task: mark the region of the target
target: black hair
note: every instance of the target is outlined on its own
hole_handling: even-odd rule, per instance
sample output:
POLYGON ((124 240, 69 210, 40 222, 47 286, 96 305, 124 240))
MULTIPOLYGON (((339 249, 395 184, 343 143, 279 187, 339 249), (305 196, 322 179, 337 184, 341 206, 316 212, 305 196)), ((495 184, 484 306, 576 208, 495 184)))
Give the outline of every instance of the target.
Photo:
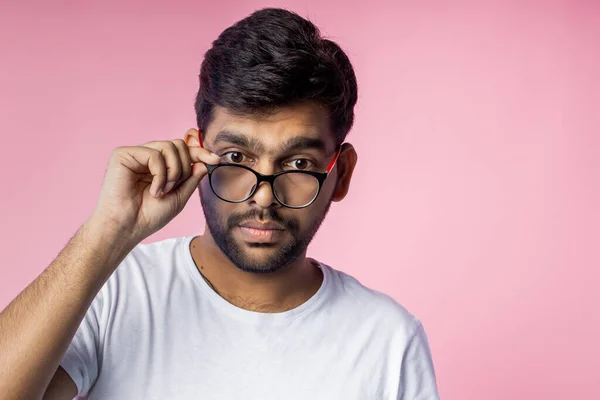
POLYGON ((214 106, 220 106, 240 115, 268 114, 282 107, 308 100, 315 101, 328 108, 332 131, 338 144, 342 143, 354 122, 354 109, 357 99, 357 85, 354 71, 348 57, 336 43, 322 37, 318 28, 311 22, 290 11, 274 8, 267 8, 255 12, 223 31, 206 53, 200 72, 200 86, 195 103, 198 128, 204 133, 211 120, 214 106))

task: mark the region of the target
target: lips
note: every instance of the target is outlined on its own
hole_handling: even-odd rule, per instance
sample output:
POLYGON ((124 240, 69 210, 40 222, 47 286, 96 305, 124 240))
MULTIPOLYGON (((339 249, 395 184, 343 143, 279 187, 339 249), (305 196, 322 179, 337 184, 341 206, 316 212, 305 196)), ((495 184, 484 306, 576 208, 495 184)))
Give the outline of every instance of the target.
POLYGON ((262 223, 255 221, 249 221, 245 223, 244 223, 239 226, 252 229, 263 230, 286 230, 284 229, 286 228, 281 225, 274 222, 268 222, 262 223))
POLYGON ((245 241, 252 243, 275 243, 283 237, 285 230, 283 226, 274 222, 268 222, 262 223, 255 221, 250 221, 240 225, 239 230, 242 237, 245 241))

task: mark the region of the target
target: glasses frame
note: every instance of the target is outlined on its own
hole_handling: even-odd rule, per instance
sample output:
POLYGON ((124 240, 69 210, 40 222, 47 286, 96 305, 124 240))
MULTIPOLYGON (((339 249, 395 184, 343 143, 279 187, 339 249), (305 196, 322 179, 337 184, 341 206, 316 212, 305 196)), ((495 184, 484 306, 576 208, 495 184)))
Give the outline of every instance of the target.
MULTIPOLYGON (((246 166, 238 164, 230 163, 209 164, 203 163, 207 166, 210 187, 214 194, 220 199, 229 203, 242 203, 248 201, 256 192, 262 182, 269 182, 274 197, 279 204, 287 208, 294 209, 300 209, 308 207, 315 202, 319 195, 327 177, 335 165, 341 153, 343 143, 339 147, 334 157, 329 164, 325 172, 294 170, 283 171, 270 175, 264 175, 246 166), (231 166, 244 169, 250 171, 256 176, 257 182, 253 189, 245 199, 237 201, 233 201, 225 199, 219 196, 213 186, 212 179, 212 175, 215 170, 223 166, 231 166), (274 182, 277 177, 288 174, 301 174, 310 175, 316 178, 319 184, 318 190, 313 198, 307 204, 300 206, 291 206, 282 202, 277 195, 274 188, 274 182)), ((199 131, 198 136, 200 147, 205 148, 201 138, 201 134, 199 131)))

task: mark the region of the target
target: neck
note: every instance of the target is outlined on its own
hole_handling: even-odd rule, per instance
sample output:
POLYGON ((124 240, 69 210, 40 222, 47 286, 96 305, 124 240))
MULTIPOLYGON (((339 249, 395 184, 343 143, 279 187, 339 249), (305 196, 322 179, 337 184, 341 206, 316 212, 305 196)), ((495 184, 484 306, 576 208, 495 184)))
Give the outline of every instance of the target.
POLYGON ((190 244, 191 255, 199 271, 213 289, 226 300, 236 306, 250 311, 269 312, 283 312, 297 307, 314 295, 321 285, 323 277, 320 269, 314 260, 307 258, 305 253, 301 254, 295 261, 284 268, 272 273, 261 274, 244 271, 235 266, 216 244, 208 231, 201 236, 195 237, 190 244))

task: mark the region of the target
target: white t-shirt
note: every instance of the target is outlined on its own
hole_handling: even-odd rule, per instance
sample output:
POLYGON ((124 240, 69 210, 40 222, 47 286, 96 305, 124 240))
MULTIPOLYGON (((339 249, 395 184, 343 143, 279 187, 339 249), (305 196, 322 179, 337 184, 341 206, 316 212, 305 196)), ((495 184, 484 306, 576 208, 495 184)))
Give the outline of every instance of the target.
POLYGON ((157 399, 208 399, 295 400, 340 399, 347 400, 386 399, 421 400, 438 399, 435 376, 427 340, 421 323, 404 308, 388 296, 365 287, 354 278, 321 263, 324 278, 320 289, 306 302, 294 309, 279 313, 261 313, 244 310, 229 303, 210 288, 197 269, 188 248, 193 237, 189 236, 139 245, 126 257, 95 298, 64 357, 61 364, 77 385, 80 395, 88 393, 89 399, 157 399))

